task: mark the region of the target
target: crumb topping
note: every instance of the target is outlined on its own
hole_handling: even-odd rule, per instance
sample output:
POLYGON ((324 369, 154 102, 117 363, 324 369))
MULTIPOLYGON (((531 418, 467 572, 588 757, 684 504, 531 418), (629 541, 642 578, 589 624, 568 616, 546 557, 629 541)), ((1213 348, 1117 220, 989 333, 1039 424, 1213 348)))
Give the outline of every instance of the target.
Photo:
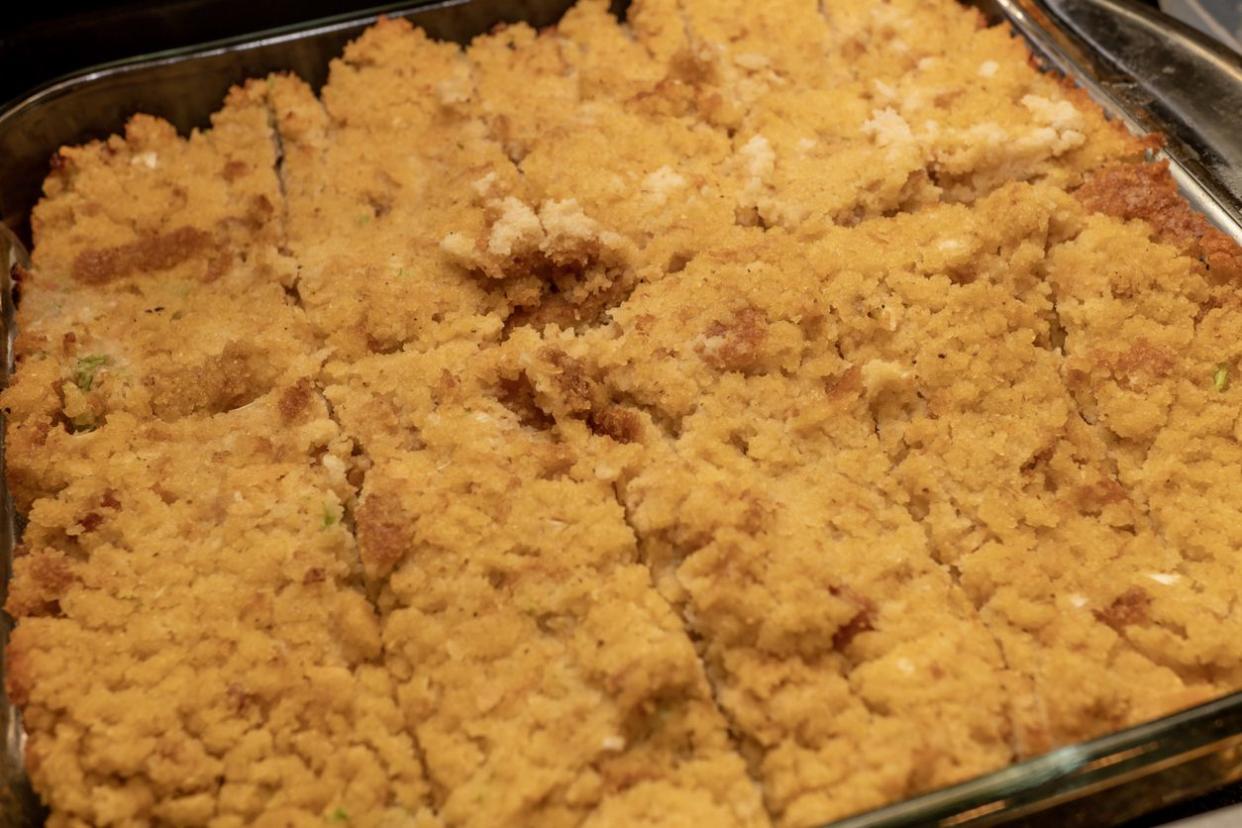
POLYGON ((34 268, 22 271, 16 375, 5 392, 8 484, 25 521, 6 608, 18 621, 8 652, 8 694, 23 708, 29 776, 50 810, 48 825, 376 826, 811 826, 904 799, 1242 688, 1236 552, 1242 545, 1242 309, 1239 247, 1181 201, 1168 170, 1079 91, 1037 71, 1021 43, 953 1, 641 0, 618 22, 602 0, 582 0, 552 29, 503 25, 463 47, 435 41, 402 20, 382 20, 344 48, 320 94, 288 73, 235 87, 208 128, 183 137, 159 119, 135 115, 122 135, 59 151, 34 216, 34 268))

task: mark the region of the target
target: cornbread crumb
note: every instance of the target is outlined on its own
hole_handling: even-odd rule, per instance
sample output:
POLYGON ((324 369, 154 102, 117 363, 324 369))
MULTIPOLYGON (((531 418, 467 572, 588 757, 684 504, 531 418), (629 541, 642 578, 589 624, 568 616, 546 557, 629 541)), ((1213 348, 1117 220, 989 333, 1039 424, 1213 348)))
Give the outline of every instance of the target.
POLYGON ((7 691, 25 714, 28 771, 54 825, 811 826, 916 795, 1242 688, 1235 554, 1241 543, 1242 249, 1183 203, 1165 166, 1142 160, 1148 144, 1109 121, 1083 93, 1035 70, 1022 43, 951 1, 639 0, 620 24, 601 0, 582 0, 552 29, 505 25, 461 48, 384 18, 347 46, 320 93, 288 73, 234 88, 209 129, 182 138, 162 120, 135 115, 122 135, 60 151, 34 216, 34 268, 22 271, 15 377, 5 392, 9 486, 25 523, 6 606, 18 623, 8 651, 7 691))

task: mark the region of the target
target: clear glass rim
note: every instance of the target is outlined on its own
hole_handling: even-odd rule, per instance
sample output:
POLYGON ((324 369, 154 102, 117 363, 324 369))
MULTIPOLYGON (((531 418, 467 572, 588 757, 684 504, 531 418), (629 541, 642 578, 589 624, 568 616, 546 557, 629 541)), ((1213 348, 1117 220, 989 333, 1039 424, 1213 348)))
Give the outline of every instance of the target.
MULTIPOLYGON (((956 825, 990 822, 1001 816, 1010 819, 1145 777, 1165 769, 1242 743, 1242 691, 1082 743, 1066 746, 979 777, 830 824, 832 828, 894 828, 940 822, 956 825)), ((1231 781, 1224 777, 1210 787, 1231 781)))

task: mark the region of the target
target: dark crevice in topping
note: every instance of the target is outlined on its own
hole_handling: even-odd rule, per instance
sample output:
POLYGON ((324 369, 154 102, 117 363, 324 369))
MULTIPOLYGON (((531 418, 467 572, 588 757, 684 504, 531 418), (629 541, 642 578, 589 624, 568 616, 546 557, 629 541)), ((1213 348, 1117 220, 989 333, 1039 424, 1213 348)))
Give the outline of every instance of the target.
POLYGON ((527 375, 523 373, 512 379, 502 378, 496 394, 499 402, 516 415, 521 424, 532 429, 547 431, 554 427, 556 422, 555 417, 539 406, 534 387, 527 375))
MULTIPOLYGON (((353 548, 352 573, 338 584, 339 588, 360 594, 366 599, 375 617, 382 622, 384 616, 375 590, 363 577, 362 550, 364 541, 359 526, 361 500, 368 472, 373 463, 360 439, 346 429, 326 392, 322 366, 314 378, 304 378, 282 391, 276 405, 281 417, 287 424, 304 420, 312 408, 311 403, 316 398, 322 401, 327 416, 353 444, 345 475, 351 496, 342 500, 339 525, 352 539, 353 548)), ((289 239, 290 221, 287 180, 285 170, 286 152, 270 92, 265 101, 270 131, 275 151, 275 172, 280 194, 278 249, 281 254, 296 258, 289 239)), ((434 782, 425 755, 416 733, 410 730, 408 734, 424 780, 434 782)), ((282 286, 290 303, 304 313, 305 305, 299 279, 295 277, 292 284, 282 286)), ((303 574, 302 583, 306 585, 324 582, 326 575, 320 568, 310 568, 303 574)), ((385 200, 381 195, 368 205, 373 216, 383 215, 391 206, 391 199, 385 200)), ((372 341, 373 350, 383 353, 400 351, 400 344, 393 347, 372 341)), ((336 515, 325 511, 323 528, 335 527, 338 522, 336 515)), ((370 661, 381 665, 387 660, 387 646, 382 644, 383 650, 370 661)), ((324 337, 316 325, 312 327, 313 334, 322 345, 324 337)), ((299 271, 302 263, 294 261, 299 271)), ((322 101, 316 96, 316 101, 322 107, 322 101)))
POLYGON ((554 273, 543 280, 544 288, 538 299, 530 303, 518 305, 506 320, 502 338, 507 339, 517 327, 529 327, 539 330, 548 325, 555 325, 563 330, 574 330, 580 332, 607 324, 609 320, 609 311, 625 302, 637 286, 632 274, 623 274, 612 281, 604 289, 582 294, 574 289, 582 274, 554 273))
POLYGON ((1051 304, 1049 319, 1049 329, 1046 347, 1050 350, 1057 352, 1064 356, 1068 356, 1068 333, 1062 321, 1055 299, 1051 304))
MULTIPOLYGON (((974 611, 974 619, 978 626, 991 640, 1002 665, 1002 671, 1007 674, 1014 674, 1003 642, 998 634, 982 616, 982 607, 963 583, 961 570, 951 562, 945 560, 937 549, 925 520, 930 512, 933 504, 933 493, 925 487, 915 491, 908 491, 906 499, 896 498, 896 502, 904 508, 913 524, 918 527, 924 538, 929 558, 948 577, 953 589, 963 596, 974 611)), ((902 441, 891 448, 885 446, 879 414, 872 404, 861 406, 860 414, 870 418, 872 430, 876 437, 876 449, 886 455, 893 470, 897 470, 915 448, 902 441)), ((863 390, 861 371, 859 365, 852 365, 829 389, 829 398, 842 398, 861 394, 863 390)), ((837 636, 842 636, 842 646, 847 646, 854 637, 868 629, 873 616, 864 609, 838 631, 837 636)), ((1016 741, 1018 722, 1013 711, 1009 709, 1006 727, 1010 737, 1010 762, 1016 761, 1023 755, 1016 741)), ((835 344, 839 358, 848 363, 853 355, 847 353, 841 342, 835 344)), ((858 697, 867 705, 866 700, 861 693, 858 697)), ((834 647, 838 639, 834 635, 834 647)))
MULTIPOLYGON (((290 223, 288 189, 285 173, 285 162, 286 154, 283 137, 280 131, 275 105, 271 98, 269 83, 269 92, 264 101, 267 115, 268 125, 274 152, 274 174, 276 179, 281 202, 279 208, 279 230, 276 248, 284 255, 291 255, 289 243, 289 227, 290 223)), ((298 280, 295 275, 293 283, 282 286, 286 296, 295 307, 304 309, 303 299, 298 288, 298 280)))
POLYGON ((670 256, 666 264, 665 269, 666 273, 670 274, 674 274, 682 272, 694 258, 694 254, 689 252, 679 251, 670 256))
MULTIPOLYGON (((563 356, 560 360, 564 367, 559 375, 555 392, 558 398, 550 403, 540 401, 538 392, 530 377, 524 372, 513 378, 502 378, 495 391, 496 399, 516 416, 522 426, 541 431, 554 431, 559 423, 555 409, 560 409, 566 419, 584 422, 592 434, 622 444, 641 442, 646 433, 643 409, 620 395, 615 395, 588 376, 582 365, 563 356)), ((656 423, 663 430, 665 426, 656 423)))
POLYGON ((832 649, 844 653, 856 637, 863 633, 873 631, 876 611, 874 603, 867 598, 844 586, 832 586, 828 589, 832 595, 840 598, 857 607, 857 612, 836 630, 832 638, 832 649))
POLYGON ((572 202, 545 201, 537 210, 513 198, 489 201, 485 207, 488 224, 486 234, 473 240, 454 233, 441 245, 451 261, 476 276, 489 292, 500 294, 512 308, 505 322, 504 339, 520 326, 540 330, 551 324, 563 330, 581 331, 609 323, 609 311, 627 301, 640 281, 632 267, 634 243, 601 227, 572 202), (496 235, 516 232, 521 234, 509 242, 503 254, 492 250, 496 235))
POLYGON ((598 375, 596 369, 554 347, 546 346, 538 354, 539 359, 555 370, 549 372, 545 387, 540 387, 535 379, 525 371, 514 377, 503 380, 497 395, 498 400, 516 414, 522 424, 543 430, 553 430, 561 421, 578 421, 584 423, 592 434, 620 443, 643 442, 653 429, 668 440, 676 440, 682 429, 681 419, 638 397, 634 392, 617 387, 598 375))
POLYGON ((367 349, 370 354, 389 355, 398 353, 402 351, 405 344, 403 340, 399 339, 394 339, 382 340, 368 334, 366 338, 367 342, 367 349))
POLYGON ((683 433, 683 418, 641 398, 634 392, 613 388, 609 392, 610 403, 613 407, 625 411, 644 414, 647 418, 659 431, 666 441, 676 441, 683 433))
POLYGON ((612 487, 613 494, 620 508, 624 520, 635 539, 639 562, 647 569, 652 591, 667 605, 671 614, 680 620, 683 631, 693 645, 696 657, 704 675, 711 702, 721 719, 727 725, 727 737, 732 748, 743 760, 749 781, 759 790, 763 790, 761 765, 764 750, 747 734, 747 730, 733 718, 721 700, 723 681, 715 672, 706 654, 707 643, 695 628, 686 611, 668 602, 655 585, 659 574, 656 570, 658 565, 649 552, 644 551, 651 541, 635 522, 625 491, 625 482, 618 480, 612 487))
POLYGON ((740 206, 735 209, 735 225, 739 227, 748 228, 756 228, 767 231, 768 225, 757 206, 751 205, 749 206, 740 206))
MULTIPOLYGON (((390 548, 399 543, 403 551, 406 544, 404 533, 410 522, 406 520, 398 527, 368 519, 368 513, 374 514, 380 504, 374 501, 373 493, 365 502, 363 496, 367 473, 373 463, 360 439, 347 431, 330 399, 324 392, 323 379, 321 375, 313 383, 307 380, 287 391, 281 401, 283 415, 287 401, 290 409, 301 408, 303 397, 307 403, 314 395, 323 401, 328 418, 336 424, 342 434, 352 441, 351 463, 345 475, 353 497, 343 499, 340 525, 352 538, 354 559, 351 563, 356 573, 339 585, 365 597, 375 617, 382 623, 384 615, 375 586, 367 583, 363 575, 363 550, 376 548, 376 533, 381 534, 379 547, 390 548), (400 537, 390 537, 395 531, 400 537)), ((421 770, 422 779, 433 781, 424 751, 416 733, 409 729, 408 734, 421 770)), ((373 663, 383 665, 388 659, 388 643, 382 640, 380 653, 372 659, 373 663)), ((309 572, 304 576, 317 580, 316 576, 309 572)))

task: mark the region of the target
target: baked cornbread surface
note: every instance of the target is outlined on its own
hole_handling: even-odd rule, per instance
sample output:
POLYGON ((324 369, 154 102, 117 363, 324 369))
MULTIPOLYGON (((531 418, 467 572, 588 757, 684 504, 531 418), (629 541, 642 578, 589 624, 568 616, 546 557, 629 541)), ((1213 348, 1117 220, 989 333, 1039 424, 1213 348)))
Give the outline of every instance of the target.
POLYGON ((137 115, 121 136, 58 152, 35 216, 34 268, 20 272, 18 370, 8 390, 7 474, 24 526, 6 608, 19 620, 8 651, 7 690, 25 713, 28 771, 56 826, 815 825, 927 791, 1242 688, 1239 551, 1242 546, 1242 251, 1182 203, 1165 169, 1077 90, 1036 70, 1022 44, 953 2, 638 0, 622 23, 586 0, 549 31, 504 26, 464 47, 434 42, 401 20, 383 20, 347 47, 320 93, 281 74, 234 89, 209 128, 181 138, 164 122, 137 115))

